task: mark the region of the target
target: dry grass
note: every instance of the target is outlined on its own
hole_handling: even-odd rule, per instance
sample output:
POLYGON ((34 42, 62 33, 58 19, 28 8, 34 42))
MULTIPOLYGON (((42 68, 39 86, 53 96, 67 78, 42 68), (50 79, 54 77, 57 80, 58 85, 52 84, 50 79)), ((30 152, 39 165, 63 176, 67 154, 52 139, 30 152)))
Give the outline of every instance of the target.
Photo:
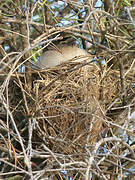
MULTIPOLYGON (((134 145, 135 141, 134 128, 134 123, 130 121, 127 117, 129 106, 134 111, 135 100, 134 95, 134 73, 135 53, 134 46, 135 42, 134 37, 134 22, 131 17, 132 13, 133 2, 120 1, 108 4, 109 0, 103 0, 105 12, 94 6, 97 1, 82 1, 85 3, 80 5, 79 1, 65 1, 64 5, 55 6, 57 1, 23 1, 5 0, 0 2, 0 106, 0 179, 14 180, 41 180, 45 179, 52 180, 64 180, 70 177, 74 180, 83 180, 96 179, 110 180, 125 179, 134 177, 133 165, 135 164, 134 145), (37 71, 30 68, 30 61, 40 56, 45 48, 53 43, 58 42, 64 38, 60 35, 64 32, 76 37, 77 43, 81 45, 97 58, 97 62, 91 62, 88 64, 70 62, 51 69, 47 69, 43 71, 37 71), (24 73, 19 73, 21 66, 25 67, 24 73), (68 172, 66 177, 62 170, 68 172), (100 65, 103 59, 106 64, 100 65), (131 2, 131 6, 128 10, 125 6, 130 6, 131 2)), ((89 56, 90 60, 95 57, 89 56)))
MULTIPOLYGON (((65 169, 72 168, 77 169, 79 164, 79 169, 87 167, 86 166, 85 160, 88 155, 87 148, 93 149, 96 143, 101 139, 107 126, 105 122, 106 118, 106 110, 115 99, 120 96, 120 90, 118 89, 120 86, 119 75, 117 71, 109 69, 109 70, 105 67, 100 68, 97 63, 90 63, 86 66, 76 63, 68 63, 51 69, 47 69, 43 71, 36 71, 32 70, 30 74, 32 77, 32 86, 29 90, 26 80, 25 74, 15 71, 9 79, 9 84, 7 84, 8 96, 8 102, 6 105, 6 111, 3 111, 1 115, 2 120, 1 122, 1 126, 8 135, 2 143, 0 147, 4 149, 4 154, 11 153, 11 156, 14 160, 16 165, 22 167, 23 165, 22 157, 26 155, 21 155, 23 151, 27 152, 29 148, 32 155, 31 159, 33 172, 35 171, 40 163, 41 168, 43 163, 46 172, 47 171, 57 168, 63 163, 65 164, 65 169), (19 137, 14 137, 14 130, 16 133, 16 127, 9 122, 11 117, 8 111, 13 115, 12 116, 22 140, 24 150, 22 148, 18 142, 20 141, 19 137), (9 131, 7 124, 7 115, 9 116, 8 120, 9 126, 9 131), (10 139, 10 143, 6 143, 9 137, 10 139), (25 149, 26 145, 28 144, 28 149, 25 149)), ((4 173, 6 168, 12 169, 8 164, 3 169, 4 173)), ((24 163, 29 167, 28 162, 24 163)), ((2 80, 4 76, 1 73, 2 80)), ((40 176, 42 176, 41 172, 40 176)))

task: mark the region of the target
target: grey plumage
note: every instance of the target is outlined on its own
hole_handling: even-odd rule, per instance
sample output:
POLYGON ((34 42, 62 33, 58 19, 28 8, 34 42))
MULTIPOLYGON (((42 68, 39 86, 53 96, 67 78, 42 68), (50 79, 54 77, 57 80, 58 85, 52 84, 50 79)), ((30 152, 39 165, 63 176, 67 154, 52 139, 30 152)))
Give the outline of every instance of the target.
POLYGON ((39 61, 35 64, 38 68, 43 69, 50 67, 54 67, 63 63, 64 62, 68 61, 73 59, 73 61, 80 62, 84 60, 87 60, 85 59, 89 57, 85 57, 88 55, 86 51, 77 47, 78 46, 72 46, 64 45, 62 46, 58 46, 58 49, 51 49, 44 52, 40 57, 39 61))

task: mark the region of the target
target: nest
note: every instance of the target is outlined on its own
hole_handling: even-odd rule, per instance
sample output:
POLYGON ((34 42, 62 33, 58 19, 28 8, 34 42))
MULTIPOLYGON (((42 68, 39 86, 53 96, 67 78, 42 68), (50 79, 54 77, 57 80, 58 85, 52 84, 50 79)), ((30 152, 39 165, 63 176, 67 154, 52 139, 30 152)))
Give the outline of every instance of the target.
POLYGON ((96 65, 90 65, 83 68, 69 72, 69 66, 67 69, 59 67, 59 68, 43 72, 42 75, 42 81, 38 80, 35 80, 35 87, 34 87, 36 94, 37 100, 36 100, 38 116, 45 118, 38 119, 42 128, 44 123, 45 128, 44 130, 46 135, 53 137, 56 142, 54 143, 53 148, 60 152, 67 153, 71 153, 76 152, 76 153, 85 151, 86 138, 90 133, 89 126, 90 128, 90 123, 96 111, 99 111, 98 103, 99 97, 99 73, 100 71, 96 65), (58 139, 60 139, 63 141, 58 143, 58 139), (38 82, 38 87, 36 86, 38 82))
MULTIPOLYGON (((53 168, 58 166, 56 159, 52 159, 52 155, 41 159, 41 154, 48 153, 48 151, 56 155, 60 161, 70 162, 71 158, 75 161, 85 161, 87 154, 87 147, 92 149, 97 141, 102 138, 102 134, 106 128, 104 121, 105 114, 108 107, 116 98, 120 96, 120 86, 119 75, 116 70, 111 70, 107 71, 106 67, 101 68, 95 63, 90 63, 85 66, 81 63, 68 63, 68 64, 49 69, 42 71, 30 71, 28 76, 31 76, 31 87, 28 85, 26 76, 27 74, 19 74, 16 72, 10 79, 8 88, 9 92, 9 108, 12 113, 19 132, 23 139, 25 146, 29 143, 30 134, 32 134, 31 141, 33 151, 38 152, 32 159, 34 169, 36 170, 38 166, 42 167, 44 158, 45 163, 45 167, 53 168)), ((14 154, 22 151, 17 139, 13 135, 14 128, 12 124, 10 124, 10 129, 12 140, 12 150, 15 149, 14 154)), ((1 118, 6 127, 6 112, 1 112, 1 118)), ((7 148, 5 144, 5 148, 7 148)))

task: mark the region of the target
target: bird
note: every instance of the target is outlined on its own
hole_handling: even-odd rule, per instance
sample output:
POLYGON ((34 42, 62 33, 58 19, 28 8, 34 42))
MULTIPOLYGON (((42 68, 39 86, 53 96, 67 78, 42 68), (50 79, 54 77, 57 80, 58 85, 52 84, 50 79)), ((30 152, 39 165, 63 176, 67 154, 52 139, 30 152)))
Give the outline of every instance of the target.
POLYGON ((53 44, 55 44, 56 48, 52 47, 47 48, 44 53, 40 56, 39 61, 36 62, 35 66, 40 69, 42 69, 51 68, 59 65, 70 60, 73 60, 73 62, 81 62, 87 59, 88 59, 88 55, 87 51, 78 47, 77 46, 74 42, 73 38, 71 38, 71 35, 66 35, 68 36, 64 36, 63 40, 57 42, 53 44))

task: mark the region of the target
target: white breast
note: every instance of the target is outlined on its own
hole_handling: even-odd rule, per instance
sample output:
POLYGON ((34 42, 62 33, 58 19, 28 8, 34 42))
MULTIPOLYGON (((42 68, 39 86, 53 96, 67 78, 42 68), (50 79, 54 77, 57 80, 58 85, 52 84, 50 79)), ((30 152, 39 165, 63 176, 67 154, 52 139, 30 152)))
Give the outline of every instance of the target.
POLYGON ((74 58, 75 58, 74 61, 79 62, 80 62, 86 59, 87 53, 86 51, 75 46, 64 46, 62 47, 58 47, 58 50, 48 50, 44 52, 41 56, 39 61, 37 62, 36 66, 41 69, 43 69, 49 67, 54 67, 61 64, 62 63, 73 59, 74 58))

